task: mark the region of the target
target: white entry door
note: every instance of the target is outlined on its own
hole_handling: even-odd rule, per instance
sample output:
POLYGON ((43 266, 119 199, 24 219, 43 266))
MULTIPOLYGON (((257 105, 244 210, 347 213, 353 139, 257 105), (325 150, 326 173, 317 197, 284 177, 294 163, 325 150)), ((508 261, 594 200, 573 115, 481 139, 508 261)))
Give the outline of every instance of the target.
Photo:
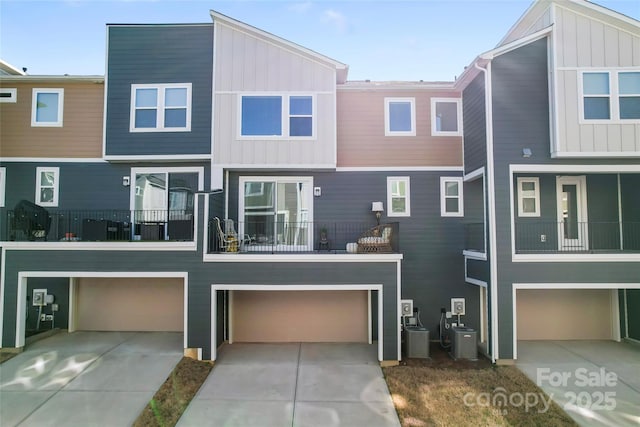
POLYGON ((588 225, 586 191, 586 176, 558 176, 557 182, 558 241, 560 251, 582 251, 588 249, 588 225))

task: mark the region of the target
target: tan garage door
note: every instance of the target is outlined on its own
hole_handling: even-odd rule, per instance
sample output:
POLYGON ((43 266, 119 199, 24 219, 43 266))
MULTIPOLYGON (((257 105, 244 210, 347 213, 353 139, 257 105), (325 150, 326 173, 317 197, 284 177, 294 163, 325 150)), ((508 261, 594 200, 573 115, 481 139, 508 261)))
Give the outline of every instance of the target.
POLYGON ((234 342, 368 342, 368 291, 232 291, 232 337, 234 342))
POLYGON ((184 313, 184 299, 183 280, 174 278, 83 278, 78 280, 76 309, 77 313, 76 329, 88 331, 183 331, 184 313))
POLYGON ((575 290, 555 289, 551 290, 545 289, 519 289, 516 296, 517 312, 517 339, 522 340, 570 340, 593 339, 613 339, 611 290, 601 289, 583 289, 575 290))

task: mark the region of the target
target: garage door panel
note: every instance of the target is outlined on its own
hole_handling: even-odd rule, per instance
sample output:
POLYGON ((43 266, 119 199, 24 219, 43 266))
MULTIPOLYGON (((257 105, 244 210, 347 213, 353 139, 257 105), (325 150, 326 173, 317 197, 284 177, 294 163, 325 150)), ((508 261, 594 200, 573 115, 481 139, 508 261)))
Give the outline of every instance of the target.
POLYGON ((368 291, 233 291, 232 308, 232 337, 234 342, 368 342, 368 291))
POLYGON ((517 291, 516 301, 517 307, 517 336, 519 340, 580 340, 584 339, 595 340, 613 340, 612 310, 611 303, 611 291, 606 289, 522 289, 517 291))
POLYGON ((184 295, 182 279, 168 278, 83 278, 78 280, 77 311, 77 330, 102 331, 183 331, 184 321, 184 295))

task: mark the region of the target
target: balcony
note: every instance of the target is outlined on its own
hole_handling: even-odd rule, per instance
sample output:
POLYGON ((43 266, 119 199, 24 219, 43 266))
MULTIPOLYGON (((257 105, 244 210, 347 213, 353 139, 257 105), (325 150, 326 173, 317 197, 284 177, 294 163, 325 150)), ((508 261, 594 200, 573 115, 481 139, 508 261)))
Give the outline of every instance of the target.
POLYGON ((399 223, 382 224, 378 227, 369 223, 339 222, 282 222, 268 221, 240 222, 219 220, 212 218, 209 221, 208 252, 213 254, 220 253, 266 253, 270 254, 283 253, 325 253, 330 254, 353 253, 399 253, 399 223))
POLYGON ((640 253, 640 222, 574 222, 570 221, 558 222, 550 222, 524 221, 515 223, 515 254, 582 253, 597 253, 604 254, 627 253, 640 253))
POLYGON ((192 211, 182 210, 143 210, 139 211, 125 210, 49 210, 34 205, 35 208, 8 210, 5 214, 3 240, 18 241, 74 242, 78 241, 103 242, 151 241, 194 241, 194 216, 192 211))
POLYGON ((485 238, 485 224, 481 222, 479 223, 464 223, 465 231, 465 250, 468 251, 483 253, 486 251, 485 238))

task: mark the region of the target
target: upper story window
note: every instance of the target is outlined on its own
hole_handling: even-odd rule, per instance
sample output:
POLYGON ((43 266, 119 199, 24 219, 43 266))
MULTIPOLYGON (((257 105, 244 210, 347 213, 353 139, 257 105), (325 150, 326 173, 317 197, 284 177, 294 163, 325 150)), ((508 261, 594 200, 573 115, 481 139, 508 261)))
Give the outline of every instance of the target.
POLYGON ((462 195, 463 193, 462 178, 458 177, 441 177, 441 190, 440 194, 441 198, 441 216, 451 216, 460 217, 464 215, 463 204, 463 199, 462 195))
POLYGON ((240 123, 239 136, 245 138, 314 138, 314 97, 310 95, 242 95, 240 100, 239 125, 240 123))
POLYGON ((63 127, 63 107, 64 89, 38 88, 33 88, 32 113, 31 125, 35 127, 63 127))
POLYGON ((401 216, 410 216, 410 177, 387 177, 387 204, 388 208, 387 215, 388 217, 401 216))
POLYGON ((415 102, 415 98, 385 98, 385 136, 416 136, 415 102))
POLYGON ((523 217, 540 217, 540 195, 539 178, 535 177, 519 177, 517 180, 518 204, 518 216, 523 217))
POLYGON ((596 72, 582 72, 582 100, 581 107, 583 121, 622 122, 629 120, 640 121, 640 71, 600 71, 596 72))
POLYGON ((462 136, 462 104, 460 99, 446 98, 431 98, 431 120, 432 136, 462 136))
POLYGON ((130 132, 162 132, 191 131, 191 95, 192 87, 191 83, 173 83, 171 84, 132 84, 130 128, 130 132))
POLYGON ((58 207, 59 183, 59 167, 38 167, 36 170, 36 185, 35 204, 45 207, 58 207))
POLYGON ((17 89, 15 88, 0 88, 0 102, 5 103, 16 103, 17 101, 17 89))

